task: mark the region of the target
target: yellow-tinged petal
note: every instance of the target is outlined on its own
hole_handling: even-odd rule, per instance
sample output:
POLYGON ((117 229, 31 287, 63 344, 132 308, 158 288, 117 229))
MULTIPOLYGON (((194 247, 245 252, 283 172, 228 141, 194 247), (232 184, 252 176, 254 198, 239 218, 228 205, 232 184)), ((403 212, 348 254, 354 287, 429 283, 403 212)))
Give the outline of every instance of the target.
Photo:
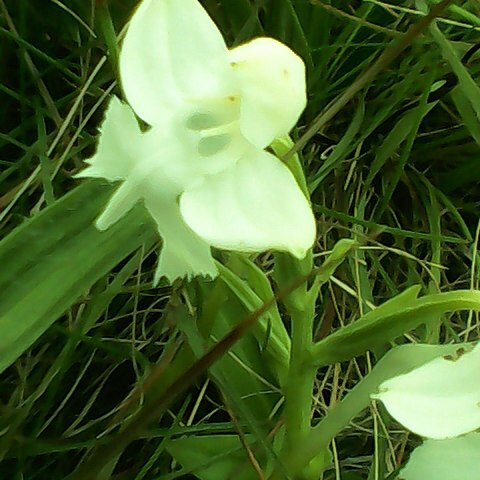
POLYGON ((285 45, 275 39, 262 37, 253 40, 230 51, 229 58, 238 81, 242 99, 241 104, 240 125, 243 135, 258 148, 265 148, 277 137, 285 136, 294 126, 306 105, 306 92, 305 65, 301 58, 285 45))
POLYGON ((182 103, 204 98, 230 95, 236 93, 232 88, 234 81, 227 57, 227 49, 221 34, 214 23, 197 0, 143 0, 131 19, 120 53, 120 73, 121 83, 127 99, 137 114, 150 125, 157 125, 165 113, 166 108, 174 108, 182 103))
POLYGON ((274 156, 264 151, 250 148, 234 166, 221 173, 206 178, 200 186, 187 190, 180 198, 180 207, 182 215, 188 225, 205 241, 215 247, 245 252, 260 251, 271 249, 290 252, 301 259, 314 242, 316 227, 310 205, 287 167, 274 156))

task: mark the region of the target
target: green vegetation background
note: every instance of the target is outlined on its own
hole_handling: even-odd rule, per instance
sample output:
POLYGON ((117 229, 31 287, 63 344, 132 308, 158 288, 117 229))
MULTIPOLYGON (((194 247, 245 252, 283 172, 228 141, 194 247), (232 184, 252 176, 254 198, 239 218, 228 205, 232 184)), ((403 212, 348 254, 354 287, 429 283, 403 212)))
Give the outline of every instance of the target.
MULTIPOLYGON (((480 91, 478 87, 480 57, 476 49, 480 30, 480 5, 473 1, 457 3, 369 84, 309 141, 302 156, 318 222, 317 253, 330 249, 338 238, 355 238, 363 247, 340 269, 324 291, 318 308, 317 339, 412 285, 421 283, 426 293, 479 286, 477 241, 480 197, 480 91)), ((179 335, 170 311, 182 294, 168 287, 152 288, 151 281, 156 255, 149 236, 142 248, 89 288, 26 354, 0 376, 0 479, 64 479, 82 459, 86 450, 116 428, 115 419, 121 404, 152 369, 164 347, 179 335)), ((95 149, 95 137, 109 93, 121 94, 116 81, 117 38, 136 1, 130 0, 0 0, 0 234, 2 238, 78 185, 72 176, 95 149)), ((293 136, 299 138, 327 104, 340 96, 420 14, 414 1, 391 2, 327 0, 209 0, 202 1, 232 46, 257 35, 271 35, 287 43, 301 55, 307 64, 309 104, 293 136)), ((118 479, 188 478, 162 448, 162 439, 174 426, 177 432, 206 432, 222 427, 226 433, 235 429, 216 389, 204 378, 163 420, 125 450, 114 472, 118 479)), ((368 414, 338 438, 334 451, 335 468, 325 478, 384 478, 372 476, 372 453, 377 447, 378 426, 368 414)), ((326 369, 318 376, 317 415, 344 395, 369 367, 367 358, 326 369)), ((478 339, 477 317, 454 315, 444 318, 439 341, 478 339)), ((408 437, 399 431, 378 456, 382 473, 390 473, 408 450, 408 437)), ((85 198, 83 208, 105 197, 105 190, 99 190, 99 199, 85 198)), ((112 239, 109 249, 121 248, 122 238, 112 239)), ((270 260, 267 254, 258 260, 268 269, 270 260)), ((16 288, 17 278, 9 277, 9 288, 16 288)), ((428 338, 429 332, 419 332, 420 338, 428 338)), ((29 239, 33 249, 38 238, 29 239)))

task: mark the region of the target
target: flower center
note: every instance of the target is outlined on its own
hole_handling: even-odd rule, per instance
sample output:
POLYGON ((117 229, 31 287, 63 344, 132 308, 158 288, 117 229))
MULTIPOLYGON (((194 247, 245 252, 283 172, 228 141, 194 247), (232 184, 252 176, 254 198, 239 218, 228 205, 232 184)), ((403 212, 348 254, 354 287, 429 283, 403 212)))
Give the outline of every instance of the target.
POLYGON ((220 99, 210 99, 206 102, 202 102, 195 106, 199 109, 188 116, 185 122, 186 128, 196 134, 197 151, 201 156, 210 157, 219 153, 225 150, 231 146, 235 137, 239 135, 239 127, 238 122, 239 114, 238 97, 232 96, 220 99))

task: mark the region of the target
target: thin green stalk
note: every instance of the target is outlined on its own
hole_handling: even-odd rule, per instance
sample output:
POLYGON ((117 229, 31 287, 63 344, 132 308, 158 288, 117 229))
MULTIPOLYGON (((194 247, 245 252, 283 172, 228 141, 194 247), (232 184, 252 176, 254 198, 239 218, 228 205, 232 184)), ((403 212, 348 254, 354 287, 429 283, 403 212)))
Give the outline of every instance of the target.
POLYGON ((285 406, 284 411, 286 428, 285 433, 284 452, 289 452, 295 449, 299 442, 303 440, 310 431, 310 422, 312 407, 312 394, 315 376, 317 368, 308 365, 313 340, 312 335, 314 313, 308 304, 306 308, 290 311, 292 326, 291 340, 292 339, 289 371, 285 387, 285 406))
MULTIPOLYGON (((300 444, 304 443, 311 433, 312 394, 317 370, 317 365, 311 362, 311 353, 314 346, 313 335, 313 327, 315 315, 315 307, 320 288, 331 276, 355 245, 353 241, 345 239, 338 242, 317 272, 313 284, 308 288, 306 284, 294 291, 283 301, 291 318, 291 344, 289 368, 284 388, 285 405, 284 409, 285 435, 281 453, 281 461, 291 457, 300 444)), ((277 256, 276 266, 278 275, 283 274, 284 281, 290 276, 299 276, 302 271, 313 268, 312 256, 308 256, 300 262, 287 257, 277 256)), ((297 469, 288 470, 295 479, 309 480, 317 479, 324 466, 324 447, 317 451, 315 466, 303 465, 297 469)))

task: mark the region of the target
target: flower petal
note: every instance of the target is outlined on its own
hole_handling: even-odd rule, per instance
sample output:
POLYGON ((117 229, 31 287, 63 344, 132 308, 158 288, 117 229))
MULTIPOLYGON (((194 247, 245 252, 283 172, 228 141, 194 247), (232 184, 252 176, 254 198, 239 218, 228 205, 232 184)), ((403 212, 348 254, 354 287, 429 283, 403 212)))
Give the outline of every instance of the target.
POLYGON ((207 276, 213 278, 217 276, 218 272, 208 244, 194 233, 185 223, 181 216, 178 204, 175 199, 163 198, 152 193, 145 196, 145 206, 155 221, 160 235, 163 241, 154 280, 155 285, 163 275, 171 282, 178 278, 200 276, 207 276))
POLYGON ((261 251, 269 249, 288 251, 299 258, 303 257, 314 242, 315 234, 315 221, 308 201, 303 194, 290 171, 280 160, 265 151, 252 149, 232 167, 222 173, 205 178, 204 183, 198 187, 186 191, 180 198, 180 210, 187 224, 208 243, 215 247, 240 251, 261 251))
POLYGON ((109 200, 104 210, 96 220, 95 225, 98 230, 103 231, 105 230, 118 221, 122 217, 129 212, 141 197, 139 185, 132 181, 124 181, 117 189, 109 200))
POLYGON ((146 207, 155 221, 163 243, 155 276, 156 284, 162 275, 172 282, 177 278, 201 275, 215 277, 218 273, 208 244, 194 233, 184 222, 178 206, 178 196, 186 186, 197 185, 202 177, 194 168, 192 156, 174 137, 169 129, 153 128, 142 134, 131 108, 113 97, 107 110, 102 127, 97 151, 93 157, 87 161, 91 165, 75 176, 104 178, 111 182, 123 180, 108 202, 104 210, 96 220, 96 227, 100 230, 105 230, 127 213, 139 200, 143 199, 146 207))
POLYGON ((226 46, 219 30, 197 0, 143 0, 133 16, 123 42, 120 57, 120 75, 123 88, 127 99, 139 116, 151 125, 156 125, 165 113, 165 107, 174 106, 186 98, 225 95, 233 94, 231 87, 233 78, 228 62, 226 46))
POLYGON ((126 178, 134 167, 139 154, 142 139, 142 135, 137 121, 133 112, 129 106, 122 103, 117 97, 112 96, 106 111, 103 122, 100 128, 100 135, 97 150, 92 158, 85 160, 90 166, 75 175, 76 178, 89 177, 104 178, 111 182, 120 180, 126 178))
POLYGON ((306 105, 306 91, 305 68, 304 61, 285 45, 276 40, 269 38, 258 38, 229 51, 229 57, 232 68, 238 79, 242 97, 240 124, 243 133, 248 140, 259 148, 264 148, 270 144, 274 138, 284 136, 292 129, 306 105))
POLYGON ((405 480, 426 480, 430 479, 441 480, 468 480, 478 478, 480 469, 480 433, 471 433, 461 437, 443 440, 427 440, 420 446, 413 451, 406 466, 401 471, 398 478, 405 480))
POLYGON ((96 221, 96 227, 100 230, 104 230, 117 221, 125 214, 143 197, 146 208, 155 221, 158 232, 163 241, 154 278, 154 284, 158 283, 159 279, 164 276, 171 282, 178 278, 200 276, 215 277, 218 273, 208 244, 194 233, 184 222, 180 212, 177 200, 177 195, 167 191, 168 185, 164 188, 151 178, 140 183, 130 180, 123 182, 110 199, 104 211, 96 221))
POLYGON ((406 374, 391 378, 379 386, 380 393, 371 396, 382 401, 390 414, 408 429, 419 435, 434 439, 441 439, 453 437, 470 432, 480 427, 480 364, 480 344, 468 353, 464 353, 464 349, 459 349, 457 356, 445 356, 437 358, 406 374))

